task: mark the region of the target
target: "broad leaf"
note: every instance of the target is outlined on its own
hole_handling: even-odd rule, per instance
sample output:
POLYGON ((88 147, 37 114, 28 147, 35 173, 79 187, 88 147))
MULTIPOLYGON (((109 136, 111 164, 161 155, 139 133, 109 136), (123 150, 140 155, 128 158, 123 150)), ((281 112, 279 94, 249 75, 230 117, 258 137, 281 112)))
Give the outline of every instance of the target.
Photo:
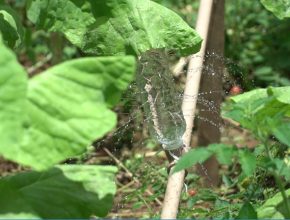
MULTIPOLYGON (((277 193, 275 196, 269 199, 258 209, 257 208, 258 218, 261 219, 289 219, 290 217, 288 214, 287 216, 287 211, 285 202, 283 202, 283 198, 281 194, 282 193, 277 193)), ((288 199, 288 205, 290 202, 290 190, 289 188, 286 192, 286 195, 288 199)))
POLYGON ((0 154, 9 155, 12 160, 16 154, 22 154, 19 150, 19 145, 22 139, 25 116, 24 112, 26 111, 26 101, 25 103, 27 88, 27 78, 26 74, 24 70, 17 62, 15 55, 0 42, 0 108, 0 154))
POLYGON ((260 0, 263 5, 264 5, 267 10, 271 11, 274 15, 280 19, 289 18, 290 16, 290 1, 288 0, 260 0))
POLYGON ((257 219, 257 213, 252 205, 248 202, 246 202, 242 207, 240 210, 238 215, 236 219, 257 219))
POLYGON ((0 202, 0 218, 15 218, 22 219, 26 218, 65 219, 88 218, 94 215, 101 217, 105 216, 111 208, 113 199, 116 189, 114 181, 114 175, 116 171, 116 167, 106 166, 71 165, 73 166, 63 165, 44 172, 31 172, 21 173, 13 176, 0 179, 0 189, 1 193, 0 202))
POLYGON ((202 163, 208 159, 209 157, 213 155, 213 152, 204 147, 200 147, 198 148, 192 149, 187 153, 180 158, 174 168, 173 172, 177 172, 190 167, 198 163, 202 163))
POLYGON ((244 149, 239 151, 239 160, 242 167, 243 172, 248 176, 252 175, 255 170, 256 166, 256 159, 255 155, 248 150, 246 149, 244 149))
POLYGON ((223 116, 229 118, 230 118, 238 122, 243 126, 248 129, 252 129, 253 118, 252 120, 252 118, 255 114, 257 112, 264 107, 265 101, 266 98, 267 100, 267 93, 266 89, 256 89, 246 93, 232 97, 231 98, 232 103, 229 103, 229 109, 227 109, 223 112, 223 116))
POLYGON ((86 58, 65 62, 50 69, 31 80, 29 84, 28 97, 28 105, 27 109, 29 116, 29 120, 26 126, 26 133, 27 137, 22 143, 21 149, 23 152, 13 156, 21 162, 32 166, 37 169, 44 169, 69 157, 77 155, 84 152, 87 146, 94 140, 100 138, 115 127, 117 121, 115 113, 108 109, 117 103, 121 97, 121 93, 133 79, 134 67, 134 57, 104 57, 102 58, 86 58), (43 155, 46 155, 45 160, 43 160, 43 155))
POLYGON ((108 109, 119 101, 122 92, 133 79, 133 74, 135 70, 135 57, 118 57, 84 58, 66 62, 52 68, 30 80, 28 90, 26 95, 26 74, 9 51, 1 45, 0 99, 0 116, 1 120, 0 129, 0 153, 6 158, 39 170, 45 169, 70 157, 83 153, 88 145, 93 141, 101 137, 113 128, 116 124, 116 114, 108 109))
POLYGON ((16 12, 11 9, 10 7, 3 5, 0 4, 0 32, 4 41, 10 48, 14 48, 19 46, 22 43, 24 31, 19 18, 16 12))
POLYGON ((228 117, 240 123, 244 127, 251 130, 254 134, 261 133, 266 137, 271 134, 275 135, 277 139, 286 144, 289 144, 287 138, 286 134, 288 129, 286 129, 287 125, 287 121, 289 121, 290 113, 290 100, 289 95, 290 91, 290 87, 279 87, 273 88, 271 87, 267 89, 259 89, 251 91, 235 97, 231 98, 232 102, 228 104, 227 109, 225 109, 223 113, 224 117, 228 117))
POLYGON ((147 0, 104 0, 100 1, 90 0, 85 1, 67 0, 56 0, 52 1, 46 0, 30 0, 28 11, 28 16, 38 27, 50 31, 58 31, 64 33, 67 38, 74 44, 81 48, 86 53, 102 55, 125 54, 131 54, 138 55, 150 49, 164 48, 177 50, 183 55, 188 55, 197 52, 201 44, 201 40, 197 33, 184 22, 178 15, 166 8, 154 2, 147 0))

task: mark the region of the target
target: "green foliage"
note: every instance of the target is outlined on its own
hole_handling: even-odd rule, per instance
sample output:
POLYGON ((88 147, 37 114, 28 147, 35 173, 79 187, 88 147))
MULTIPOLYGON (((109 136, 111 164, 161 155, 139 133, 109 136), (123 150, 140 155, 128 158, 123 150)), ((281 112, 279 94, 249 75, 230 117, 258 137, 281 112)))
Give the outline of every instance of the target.
MULTIPOLYGON (((166 187, 166 182, 168 175, 165 168, 163 163, 158 164, 154 161, 146 161, 146 158, 140 154, 136 154, 128 160, 127 159, 125 164, 128 169, 132 172, 134 176, 140 183, 137 189, 126 189, 122 192, 126 195, 120 203, 132 203, 131 207, 133 211, 142 210, 146 209, 147 213, 142 217, 147 218, 153 218, 154 214, 156 215, 156 205, 155 200, 157 200, 164 195, 166 187), (149 194, 148 191, 154 192, 149 194)), ((154 159, 159 158, 157 154, 154 159)))
POLYGON ((290 147, 290 138, 289 134, 290 128, 290 122, 286 123, 286 122, 281 124, 277 124, 274 128, 273 126, 272 132, 273 134, 278 140, 287 145, 290 147))
POLYGON ((212 151, 215 152, 215 156, 216 156, 219 163, 223 164, 228 165, 232 164, 232 159, 236 156, 238 152, 237 153, 237 148, 232 147, 234 146, 229 146, 222 144, 216 144, 208 146, 211 151, 210 147, 211 149, 212 147, 212 151))
POLYGON ((253 174, 256 168, 256 159, 255 155, 254 155, 246 149, 247 150, 240 151, 239 154, 239 160, 241 164, 243 172, 245 173, 245 175, 249 176, 253 174))
MULTIPOLYGON (((257 89, 231 98, 232 102, 224 115, 225 116, 237 121, 243 126, 251 131, 262 144, 265 154, 263 156, 263 150, 260 154, 261 160, 257 161, 253 160, 256 157, 245 151, 239 154, 242 167, 245 174, 249 176, 255 171, 257 172, 256 165, 274 178, 277 185, 281 193, 285 196, 285 191, 282 176, 287 182, 289 179, 289 161, 286 152, 283 152, 284 159, 280 159, 277 153, 273 152, 273 148, 281 148, 278 150, 283 151, 283 145, 290 147, 290 144, 288 136, 289 131, 290 107, 290 101, 289 97, 290 87, 283 87, 271 88, 265 89, 257 89), (281 142, 274 145, 272 145, 269 139, 272 134, 281 142)), ((280 195, 279 205, 276 199, 275 202, 270 202, 263 205, 264 209, 259 211, 257 215, 263 215, 264 218, 289 218, 290 212, 289 200, 284 196, 283 200, 280 195), (266 204, 271 204, 269 209, 266 204)))
POLYGON ((223 144, 212 144, 207 147, 199 147, 191 150, 180 158, 174 168, 174 172, 177 172, 181 170, 186 169, 196 164, 205 162, 209 157, 215 155, 220 164, 231 165, 233 162, 233 158, 237 156, 242 167, 244 174, 248 175, 252 175, 255 170, 256 166, 256 157, 249 150, 245 149, 238 149, 232 146, 227 145, 223 144))
POLYGON ((184 169, 188 168, 198 163, 202 163, 207 160, 211 155, 212 157, 213 152, 209 151, 208 149, 204 148, 201 147, 201 148, 192 149, 187 153, 182 156, 178 161, 174 168, 173 172, 177 172, 184 169))
POLYGON ((11 151, 11 157, 14 157, 17 152, 22 138, 23 132, 22 126, 25 119, 25 115, 23 113, 26 104, 25 100, 27 91, 27 77, 25 72, 23 68, 17 63, 15 55, 0 42, 0 50, 1 52, 0 59, 0 113, 1 126, 0 127, 0 150, 1 154, 6 154, 2 151, 11 151), (14 153, 11 149, 15 149, 14 153))
POLYGON ((5 44, 9 46, 11 48, 15 48, 19 46, 22 43, 24 35, 24 30, 22 26, 19 18, 16 12, 14 11, 9 7, 5 5, 0 3, 0 34, 1 34, 5 44))
MULTIPOLYGON (((286 206, 285 202, 283 200, 281 193, 277 193, 275 196, 267 200, 262 206, 257 209, 258 217, 260 219, 289 219, 290 217, 288 214, 287 216, 286 206)), ((290 190, 289 188, 286 192, 287 197, 289 202, 290 202, 290 190)))
POLYGON ((278 140, 290 147, 290 141, 288 133, 289 126, 290 108, 290 98, 289 100, 290 87, 283 87, 271 88, 266 89, 259 89, 248 92, 241 95, 237 96, 231 98, 232 102, 229 107, 224 113, 224 116, 232 119, 238 122, 243 126, 248 129, 252 131, 258 138, 263 139, 270 135, 274 135, 278 140))
MULTIPOLYGON (((110 110, 120 101, 121 94, 134 78, 135 60, 134 56, 99 57, 81 58, 68 61, 47 69, 28 80, 28 75, 17 61, 15 56, 3 43, 15 48, 24 42, 24 54, 17 54, 26 68, 32 65, 24 59, 28 57, 35 62, 44 55, 48 57, 59 52, 64 54, 71 53, 62 48, 61 35, 58 35, 61 43, 56 48, 52 37, 44 31, 61 32, 73 43, 87 53, 101 55, 111 55, 138 54, 152 48, 174 49, 185 55, 196 52, 200 47, 201 39, 180 17, 171 11, 151 1, 121 0, 94 1, 90 0, 51 1, 33 0, 27 1, 27 17, 43 31, 37 31, 27 28, 25 31, 25 38, 23 42, 22 29, 19 20, 7 5, 13 5, 26 27, 30 27, 31 23, 26 18, 25 0, 6 3, 5 10, 0 9, 0 115, 0 154, 6 158, 38 170, 18 174, 0 179, 1 196, 0 201, 0 218, 77 218, 104 217, 110 209, 116 189, 113 177, 117 169, 109 166, 86 166, 80 165, 51 167, 68 158, 77 156, 84 152, 93 141, 102 137, 116 125, 116 114, 110 110), (51 41, 51 45, 46 44, 47 39, 51 41)), ((166 171, 162 169, 156 173, 156 181, 152 186, 155 191, 162 191, 166 171)), ((159 194, 154 194, 147 200, 150 202, 158 198, 159 194)), ((145 185, 138 196, 146 191, 145 185)), ((81 53, 75 52, 67 58, 81 53)), ((75 51, 75 47, 69 46, 75 51)))
POLYGON ((58 31, 64 33, 67 38, 74 44, 81 48, 85 52, 91 54, 104 55, 137 54, 137 55, 150 49, 162 48, 173 49, 180 52, 184 55, 188 55, 198 51, 201 43, 201 39, 194 30, 187 25, 178 15, 156 3, 148 0, 141 1, 137 0, 130 0, 82 1, 77 3, 73 0, 67 1, 63 0, 59 1, 49 1, 31 0, 28 9, 28 16, 32 22, 36 23, 37 27, 50 31, 58 31), (56 9, 55 13, 49 13, 56 9))
POLYGON ((4 131, 0 135, 1 144, 0 149, 1 154, 10 159, 23 164, 31 166, 39 170, 45 169, 65 159, 82 153, 91 142, 97 138, 100 138, 109 131, 116 125, 116 115, 108 109, 116 104, 120 98, 121 92, 125 90, 133 78, 133 74, 135 70, 135 59, 132 57, 120 57, 86 58, 69 61, 56 66, 33 78, 28 83, 25 73, 9 50, 2 46, 2 52, 7 55, 1 57, 2 62, 9 64, 1 66, 3 68, 1 76, 1 89, 4 93, 1 97, 4 106, 1 110, 0 113, 4 119, 1 127, 4 131), (43 155, 47 156, 43 161, 43 155), (9 136, 7 132, 13 133, 9 136), (3 89, 6 89, 5 94, 3 89))
POLYGON ((0 202, 0 218, 26 218, 33 219, 37 218, 54 219, 67 219, 73 216, 76 218, 88 218, 94 215, 102 217, 106 216, 111 207, 112 202, 116 189, 113 179, 117 170, 115 167, 105 166, 71 165, 62 165, 43 172, 36 172, 34 171, 22 173, 14 176, 7 177, 0 179, 0 189, 1 193, 0 202))
POLYGON ((284 177, 286 181, 290 182, 290 159, 289 155, 288 157, 286 156, 283 160, 276 158, 274 159, 274 163, 279 176, 284 177))
POLYGON ((257 213, 252 205, 248 202, 246 202, 242 207, 240 210, 240 211, 236 219, 257 219, 257 213))
MULTIPOLYGON (((264 8, 260 1, 230 0, 232 1, 226 1, 226 13, 225 18, 226 26, 226 33, 225 56, 234 61, 227 64, 229 73, 235 77, 247 90, 257 86, 265 87, 270 85, 275 86, 290 86, 289 73, 290 64, 288 61, 288 55, 290 52, 290 41, 288 31, 290 28, 289 20, 286 19, 282 21, 278 19, 271 13, 264 8)), ((274 4, 281 1, 276 1, 268 0, 274 4)))
POLYGON ((271 11, 274 15, 280 19, 289 18, 290 18, 290 1, 288 0, 274 0, 276 1, 270 0, 260 0, 263 5, 264 5, 267 10, 271 11))

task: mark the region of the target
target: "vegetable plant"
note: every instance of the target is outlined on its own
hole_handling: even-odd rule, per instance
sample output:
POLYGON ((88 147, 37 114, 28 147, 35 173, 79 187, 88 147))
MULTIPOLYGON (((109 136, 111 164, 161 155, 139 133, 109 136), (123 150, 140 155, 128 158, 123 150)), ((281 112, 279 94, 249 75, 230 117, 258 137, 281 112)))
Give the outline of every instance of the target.
MULTIPOLYGON (((260 143, 252 153, 248 148, 238 148, 234 146, 223 144, 212 144, 207 147, 192 149, 180 159, 174 169, 175 173, 180 170, 205 161, 211 156, 215 155, 220 164, 229 166, 234 163, 236 157, 241 167, 240 180, 248 181, 261 173, 274 179, 280 192, 274 197, 277 199, 271 199, 261 206, 256 210, 250 202, 252 197, 244 198, 245 203, 240 212, 241 218, 289 218, 290 214, 289 193, 289 189, 285 188, 290 180, 289 153, 290 141, 289 137, 290 101, 289 97, 290 87, 278 87, 274 88, 270 88, 253 90, 231 98, 230 102, 225 105, 223 115, 225 118, 229 118, 237 122, 246 129, 250 130, 260 143), (242 214, 246 212, 250 212, 246 215, 242 214), (266 207, 270 208, 264 209, 266 207)), ((260 204, 253 204, 256 206, 260 204)))
POLYGON ((6 158, 28 167, 33 170, 0 179, 0 217, 5 218, 88 218, 92 216, 104 217, 110 209, 115 192, 114 175, 118 169, 112 166, 56 165, 68 158, 82 154, 93 141, 102 137, 116 126, 116 114, 111 110, 119 101, 122 93, 133 79, 136 66, 136 58, 144 52, 151 49, 166 48, 175 50, 186 56, 197 51, 202 40, 178 15, 156 3, 150 1, 126 0, 108 0, 102 1, 86 0, 80 1, 68 0, 29 0, 27 4, 27 16, 37 29, 52 32, 60 32, 73 44, 82 50, 87 57, 70 60, 59 64, 48 69, 36 76, 29 78, 27 72, 18 62, 14 53, 23 43, 23 31, 30 31, 23 27, 16 13, 2 0, 0 10, 0 101, 0 154, 6 158))

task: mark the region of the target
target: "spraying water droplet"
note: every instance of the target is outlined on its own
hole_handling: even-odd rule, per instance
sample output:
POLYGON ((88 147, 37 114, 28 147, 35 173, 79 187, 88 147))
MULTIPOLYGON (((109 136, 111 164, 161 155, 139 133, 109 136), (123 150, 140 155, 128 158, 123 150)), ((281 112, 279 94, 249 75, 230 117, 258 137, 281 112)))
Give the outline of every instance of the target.
POLYGON ((185 130, 185 122, 181 110, 181 99, 178 99, 178 94, 175 87, 172 75, 170 72, 166 54, 163 50, 151 50, 142 54, 141 58, 139 60, 139 66, 137 78, 137 85, 140 91, 141 91, 144 111, 148 122, 150 134, 158 141, 161 143, 164 149, 169 150, 180 148, 183 145, 182 136, 185 130))

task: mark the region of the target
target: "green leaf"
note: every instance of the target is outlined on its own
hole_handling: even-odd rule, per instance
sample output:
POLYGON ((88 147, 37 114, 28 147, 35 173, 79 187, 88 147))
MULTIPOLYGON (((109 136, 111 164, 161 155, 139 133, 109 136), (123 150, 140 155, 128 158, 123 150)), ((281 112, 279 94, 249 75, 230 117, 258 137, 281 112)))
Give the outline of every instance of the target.
POLYGON ((28 105, 29 121, 26 127, 26 133, 29 138, 23 141, 21 148, 23 152, 18 154, 20 161, 37 169, 44 169, 67 158, 84 152, 87 146, 94 140, 100 138, 115 127, 117 121, 115 113, 108 109, 117 104, 121 96, 121 92, 125 90, 130 82, 133 80, 135 68, 134 64, 136 60, 132 57, 105 57, 101 58, 85 58, 66 62, 52 68, 40 75, 32 79, 29 84, 28 98, 29 102, 28 105), (45 160, 41 159, 46 155, 45 160))
POLYGON ((248 150, 246 149, 242 149, 240 150, 239 151, 239 160, 242 167, 243 172, 248 176, 252 175, 255 170, 256 166, 256 159, 255 155, 248 150))
POLYGON ((252 205, 248 202, 246 202, 242 207, 239 212, 238 217, 237 215, 237 219, 257 219, 257 213, 252 205))
MULTIPOLYGON (((276 134, 278 139, 281 139, 282 134, 279 135, 279 126, 289 121, 290 113, 290 98, 288 94, 290 93, 290 86, 286 87, 271 87, 267 89, 259 89, 248 92, 238 96, 231 98, 232 102, 225 106, 228 108, 223 110, 223 116, 230 118, 240 123, 244 127, 251 130, 255 135, 259 134, 259 139, 262 133, 264 137, 266 137, 274 133, 276 134)), ((285 142, 285 137, 279 141, 285 142)), ((284 131, 284 128, 281 128, 281 131, 284 131)))
POLYGON ((0 153, 5 155, 9 152, 11 160, 16 154, 21 154, 19 151, 19 143, 21 143, 23 132, 24 132, 22 128, 25 120, 25 114, 22 113, 25 111, 26 101, 27 83, 27 78, 26 74, 24 70, 17 62, 15 55, 0 42, 0 107, 0 153))
POLYGON ((284 104, 289 104, 290 106, 290 95, 289 97, 290 91, 290 86, 287 86, 283 87, 270 87, 267 89, 267 93, 271 96, 273 96, 280 102, 284 104))
POLYGON ((257 89, 244 93, 243 94, 231 97, 231 100, 235 103, 241 103, 241 102, 245 103, 249 102, 253 102, 259 99, 267 97, 267 93, 266 89, 257 89))
POLYGON ((114 181, 114 175, 117 169, 115 167, 105 166, 74 165, 70 166, 65 165, 56 167, 44 172, 29 172, 17 174, 17 175, 0 179, 0 189, 1 193, 0 202, 0 218, 7 218, 11 217, 20 219, 29 218, 62 219, 89 218, 93 215, 104 217, 111 208, 116 188, 114 181))
POLYGON ((135 64, 135 58, 131 56, 123 57, 113 57, 85 58, 69 61, 56 66, 33 78, 29 82, 28 91, 26 92, 27 83, 26 74, 17 62, 13 54, 0 44, 1 53, 0 64, 0 92, 1 96, 0 111, 0 153, 6 158, 39 170, 45 169, 70 157, 83 153, 89 144, 104 135, 116 125, 116 114, 109 109, 119 101, 122 92, 134 78, 135 64))
POLYGON ((174 173, 190 167, 198 163, 202 163, 208 159, 209 157, 213 155, 213 152, 204 147, 200 147, 198 148, 192 149, 181 157, 178 161, 176 165, 174 167, 173 173, 174 171, 174 173))
POLYGON ((22 42, 24 34, 24 30, 19 18, 16 12, 11 9, 10 7, 3 5, 0 4, 0 32, 2 35, 3 40, 5 44, 9 46, 11 48, 15 48, 19 46, 22 42))
POLYGON ((27 108, 29 119, 26 126, 26 134, 28 138, 23 140, 21 148, 22 152, 13 156, 23 163, 32 166, 36 169, 44 169, 57 163, 67 158, 83 153, 88 145, 93 141, 104 136, 109 131, 115 127, 117 121, 116 114, 109 109, 118 102, 121 96, 121 91, 125 90, 130 82, 133 80, 134 66, 135 61, 134 57, 104 57, 102 58, 84 58, 63 63, 52 68, 32 79, 29 84, 28 97, 29 102, 27 108), (43 155, 46 155, 45 160, 43 160, 43 155))
POLYGON ((212 144, 208 146, 208 149, 213 151, 216 155, 217 159, 221 164, 230 165, 232 162, 233 157, 236 155, 237 151, 238 150, 234 147, 230 145, 220 144, 212 144))
POLYGON ((274 15, 280 19, 289 18, 290 16, 290 1, 288 0, 260 0, 263 5, 264 5, 267 10, 271 11, 274 15))
POLYGON ((285 156, 284 160, 279 159, 275 158, 274 160, 275 166, 276 164, 276 169, 279 175, 284 177, 286 181, 290 182, 290 156, 286 157, 285 156))
MULTIPOLYGON (((275 196, 267 200, 262 206, 257 209, 258 217, 260 219, 289 219, 290 217, 290 216, 287 216, 286 206, 284 202, 283 203, 283 198, 281 194, 282 193, 277 193, 275 196)), ((289 189, 287 190, 286 191, 286 195, 288 199, 288 204, 290 201, 290 189, 289 189)))
POLYGON ((289 134, 290 128, 290 123, 282 123, 284 124, 280 124, 272 128, 272 132, 275 137, 282 143, 286 144, 289 148, 290 146, 290 138, 289 134))
POLYGON ((150 49, 166 48, 179 51, 183 55, 188 55, 198 51, 201 44, 201 39, 195 31, 188 25, 176 14, 168 9, 154 2, 147 0, 106 0, 100 1, 90 0, 86 1, 66 0, 51 1, 47 0, 30 0, 28 11, 28 16, 31 21, 36 24, 38 28, 42 28, 49 31, 56 31, 64 33, 67 38, 74 44, 81 48, 84 52, 97 55, 130 54, 138 55, 150 49))

